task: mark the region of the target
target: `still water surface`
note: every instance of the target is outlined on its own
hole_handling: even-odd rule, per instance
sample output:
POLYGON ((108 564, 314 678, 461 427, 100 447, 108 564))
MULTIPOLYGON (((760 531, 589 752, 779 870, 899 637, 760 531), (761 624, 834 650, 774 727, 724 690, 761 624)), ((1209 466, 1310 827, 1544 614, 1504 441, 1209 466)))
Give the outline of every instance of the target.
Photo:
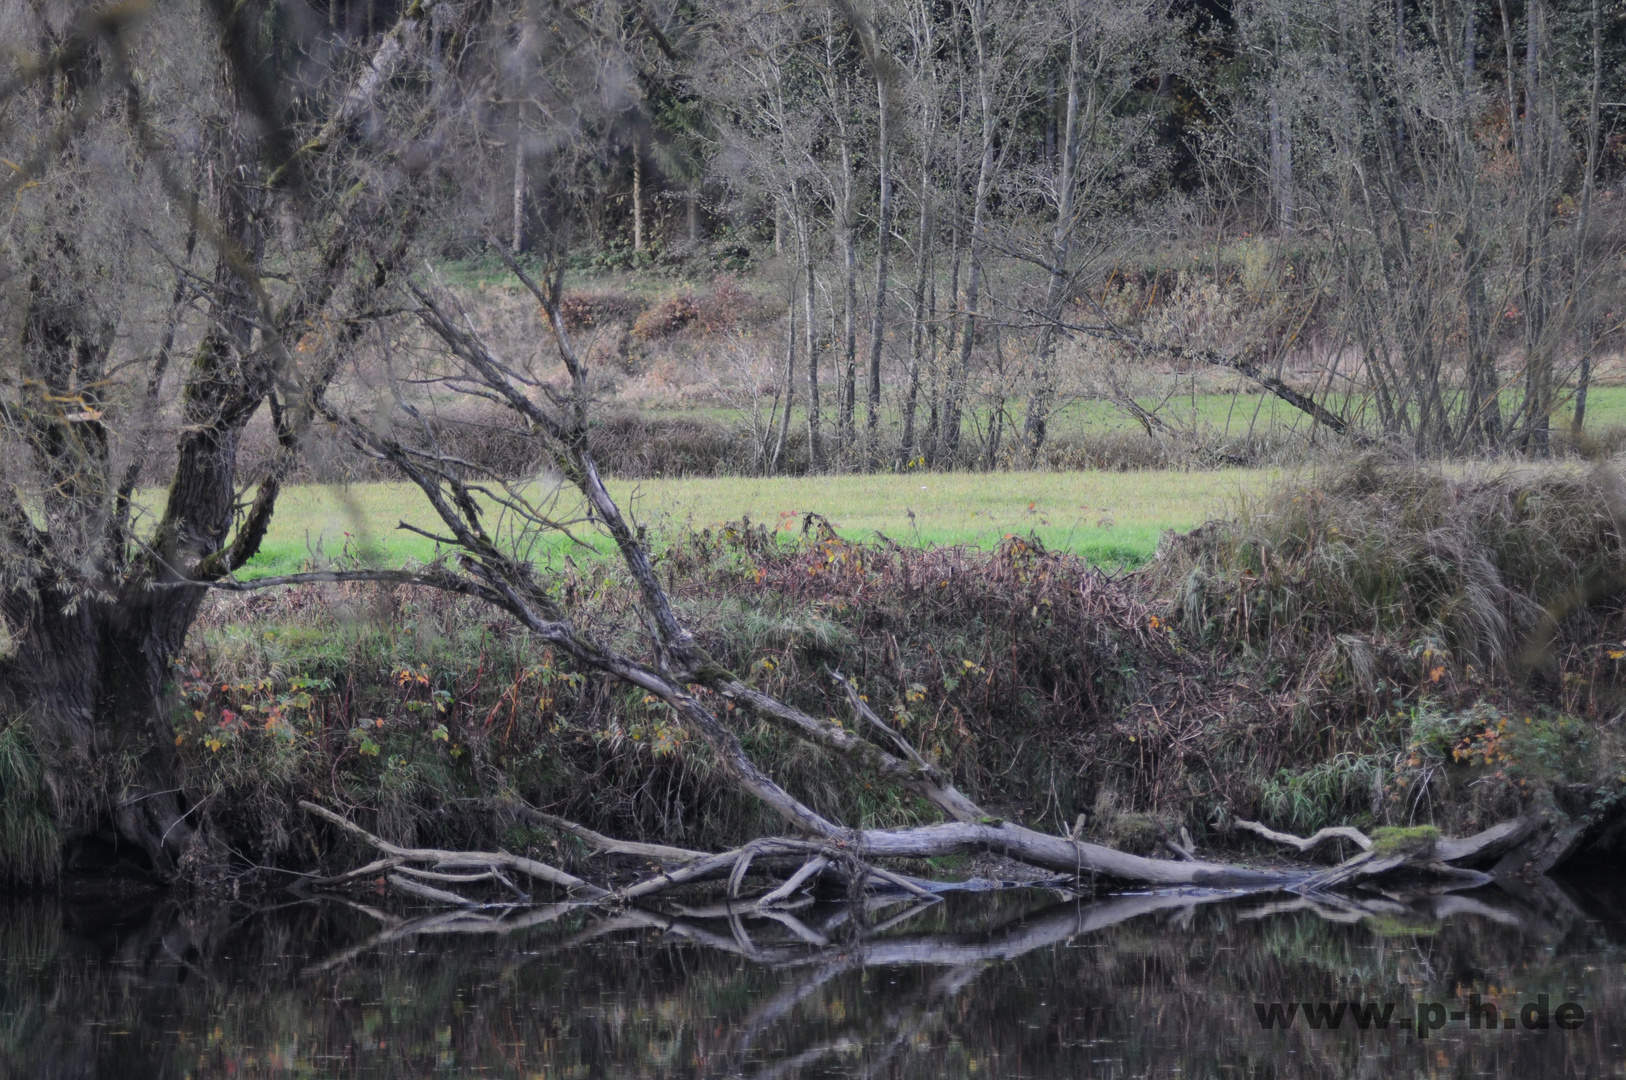
POLYGON ((731 918, 721 907, 605 915, 561 909, 415 920, 326 899, 268 909, 190 908, 161 901, 87 907, 40 899, 0 901, 0 1076, 21 1078, 498 1077, 1197 1077, 1626 1076, 1626 881, 1571 882, 1519 900, 1496 891, 1341 906, 1276 896, 1142 895, 1076 901, 1041 892, 962 895, 919 909, 906 904, 865 912, 816 904, 776 918, 731 918), (1390 1028, 1360 1031, 1346 1015, 1338 1030, 1262 1030, 1255 1002, 1393 1002, 1390 1028), (1547 995, 1549 1027, 1488 1031, 1450 1020, 1423 1039, 1397 1024, 1432 1003, 1460 1012, 1471 993, 1502 1006, 1502 1017, 1547 995), (1551 1013, 1567 1001, 1585 1010, 1579 1029, 1558 1030, 1551 1013))

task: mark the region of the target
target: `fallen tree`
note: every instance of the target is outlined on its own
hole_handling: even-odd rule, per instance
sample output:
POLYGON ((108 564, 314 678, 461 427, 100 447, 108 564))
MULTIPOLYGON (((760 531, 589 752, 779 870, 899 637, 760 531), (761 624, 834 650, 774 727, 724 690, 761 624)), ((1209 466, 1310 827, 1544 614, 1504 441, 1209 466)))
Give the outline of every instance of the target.
MULTIPOLYGON (((505 869, 556 885, 588 902, 627 904, 694 883, 724 880, 735 897, 752 871, 778 874, 777 882, 758 903, 771 908, 820 878, 839 875, 855 890, 900 890, 929 896, 938 885, 893 874, 880 863, 974 853, 1002 857, 1076 884, 1100 881, 1144 886, 1321 890, 1404 871, 1463 885, 1479 878, 1452 865, 1476 857, 1494 841, 1482 837, 1342 866, 1334 878, 1298 867, 1264 869, 1203 859, 1171 843, 1178 859, 1151 858, 1027 827, 989 812, 958 789, 951 778, 878 716, 851 682, 832 672, 852 711, 851 725, 813 716, 744 680, 709 656, 677 614, 642 535, 608 493, 589 443, 591 385, 562 315, 562 261, 555 257, 539 281, 505 254, 510 270, 536 299, 569 381, 563 389, 545 381, 536 365, 496 355, 452 294, 417 283, 408 284, 413 314, 443 347, 433 366, 400 378, 394 389, 398 424, 387 428, 372 414, 323 398, 320 413, 362 452, 400 472, 423 492, 446 531, 435 533, 400 524, 434 539, 448 554, 418 572, 334 571, 219 585, 237 589, 345 579, 404 581, 477 597, 510 614, 545 643, 584 667, 615 677, 665 704, 685 727, 703 740, 731 783, 776 813, 789 832, 760 838, 731 851, 710 853, 618 840, 558 819, 547 822, 604 851, 652 860, 659 868, 618 889, 600 889, 552 867, 500 853, 478 854, 396 848, 312 803, 304 805, 385 855, 366 872, 386 871, 395 887, 437 903, 475 903, 441 885, 501 880, 505 869), (559 474, 585 500, 587 519, 610 538, 637 589, 650 655, 640 658, 578 631, 561 596, 523 554, 545 533, 570 532, 580 521, 561 521, 529 488, 437 451, 426 407, 406 397, 409 385, 482 397, 506 407, 544 447, 559 474), (867 779, 918 797, 943 815, 940 822, 899 829, 852 828, 822 814, 761 769, 744 748, 735 727, 740 719, 760 720, 831 753, 867 779), (402 432, 416 429, 422 438, 409 443, 402 432)), ((1496 842, 1529 829, 1512 825, 1493 830, 1496 842)))

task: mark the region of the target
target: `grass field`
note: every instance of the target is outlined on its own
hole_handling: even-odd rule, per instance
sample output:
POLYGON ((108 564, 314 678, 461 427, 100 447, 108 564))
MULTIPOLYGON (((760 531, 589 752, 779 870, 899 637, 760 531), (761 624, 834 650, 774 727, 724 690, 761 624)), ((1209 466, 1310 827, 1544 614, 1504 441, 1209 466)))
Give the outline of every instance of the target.
MULTIPOLYGON (((1150 557, 1165 529, 1187 530, 1233 508, 1244 493, 1258 489, 1278 471, 1238 469, 1209 472, 970 473, 797 478, 611 481, 612 495, 657 538, 746 518, 794 533, 806 511, 825 515, 848 539, 871 538, 878 532, 904 544, 995 546, 1005 535, 1036 533, 1047 546, 1073 551, 1101 564, 1134 565, 1150 557)), ((398 520, 439 532, 427 501, 409 484, 292 487, 283 494, 263 550, 244 570, 245 578, 286 573, 351 552, 388 565, 433 557, 434 545, 428 539, 396 528, 398 520)), ((575 547, 561 537, 533 552, 535 558, 555 557, 575 547)), ((560 516, 574 516, 568 500, 560 505, 560 516)))

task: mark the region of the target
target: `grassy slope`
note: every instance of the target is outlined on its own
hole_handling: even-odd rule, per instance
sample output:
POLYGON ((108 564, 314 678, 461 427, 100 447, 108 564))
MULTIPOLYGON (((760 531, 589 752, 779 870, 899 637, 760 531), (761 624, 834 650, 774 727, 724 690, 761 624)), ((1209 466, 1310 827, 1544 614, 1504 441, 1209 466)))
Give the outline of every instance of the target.
MULTIPOLYGON (((1101 563, 1139 563, 1151 555, 1163 530, 1186 530, 1231 509, 1242 493, 1259 490, 1276 471, 1238 469, 1213 472, 1122 472, 934 474, 792 478, 729 478, 611 482, 612 493, 656 534, 703 528, 744 517, 790 530, 800 527, 800 514, 811 511, 829 518, 848 538, 867 538, 877 531, 906 544, 968 544, 990 549, 1008 534, 1036 532, 1047 546, 1073 551, 1101 563)), ((399 519, 431 530, 437 524, 417 490, 405 484, 294 487, 284 493, 262 552, 246 569, 246 577, 295 571, 318 551, 330 559, 342 553, 347 542, 354 548, 373 545, 388 563, 431 557, 432 542, 394 527, 399 519)))

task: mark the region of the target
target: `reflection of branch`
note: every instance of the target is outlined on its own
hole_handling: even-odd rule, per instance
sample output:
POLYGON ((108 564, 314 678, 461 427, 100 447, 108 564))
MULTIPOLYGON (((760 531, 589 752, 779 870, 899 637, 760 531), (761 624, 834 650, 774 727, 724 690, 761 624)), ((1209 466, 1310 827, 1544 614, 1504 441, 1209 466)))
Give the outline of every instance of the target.
MULTIPOLYGON (((657 930, 669 941, 681 941, 789 973, 785 984, 730 1026, 724 1050, 716 1056, 713 1076, 776 1080, 819 1068, 819 1062, 835 1057, 862 1075, 888 1075, 925 1032, 942 1023, 943 1010, 986 969, 1160 912, 1189 916, 1203 906, 1237 901, 1239 892, 1173 891, 1152 894, 1116 896, 1093 902, 1057 904, 975 934, 942 932, 883 937, 885 925, 859 941, 817 944, 817 934, 782 912, 751 911, 751 905, 720 904, 688 909, 680 916, 636 908, 600 915, 593 908, 564 904, 513 915, 449 912, 385 928, 371 939, 306 970, 309 975, 334 969, 375 947, 419 934, 511 933, 581 912, 592 921, 577 933, 560 934, 546 947, 524 946, 527 959, 557 956, 613 934, 657 930), (763 1063, 763 1050, 785 1044, 770 1034, 786 1030, 801 1010, 831 983, 867 969, 940 967, 940 973, 881 1018, 853 1018, 816 1044, 763 1063), (752 918, 764 920, 744 934, 741 921, 752 918)), ((1466 915, 1528 930, 1540 924, 1512 901, 1449 895, 1425 897, 1410 905, 1382 896, 1322 896, 1258 902, 1236 914, 1244 921, 1303 911, 1333 923, 1353 924, 1377 917, 1400 918, 1410 913, 1439 920, 1466 915)), ((911 917, 937 905, 915 905, 901 917, 911 917)))
POLYGON ((443 912, 403 922, 386 912, 339 897, 332 897, 385 923, 385 929, 362 942, 304 969, 303 974, 318 974, 340 966, 383 945, 422 934, 505 934, 549 923, 580 908, 575 904, 558 904, 536 907, 517 914, 506 912, 494 914, 467 911, 461 909, 443 912))
MULTIPOLYGON (((906 1048, 914 1044, 919 1034, 939 1020, 944 1008, 986 968, 980 962, 952 968, 901 1005, 889 1010, 881 1026, 894 1033, 879 1054, 865 1063, 863 1077, 883 1075, 887 1066, 906 1048), (906 1021, 903 1016, 914 1010, 918 1014, 906 1021)), ((795 1006, 835 976, 854 969, 856 965, 848 963, 818 970, 813 977, 793 986, 789 992, 776 995, 769 1009, 758 1010, 749 1021, 748 1037, 741 1039, 732 1057, 736 1061, 730 1076, 742 1076, 740 1061, 758 1034, 790 1013, 795 1006)), ((863 1041, 846 1033, 816 1045, 750 1074, 750 1080, 772 1080, 797 1074, 810 1065, 830 1055, 852 1053, 865 1049, 863 1041)))
MULTIPOLYGON (((792 930, 797 942, 765 945, 720 934, 701 925, 705 918, 675 916, 632 906, 610 916, 597 916, 594 924, 556 947, 569 948, 609 933, 630 929, 654 929, 769 966, 790 967, 830 964, 847 967, 937 966, 956 967, 1013 959, 1080 934, 1091 933, 1157 911, 1188 908, 1235 898, 1243 893, 1214 890, 1198 892, 1175 891, 1113 897, 1096 903, 1060 903, 1034 916, 1018 916, 1009 924, 968 941, 965 935, 929 934, 895 938, 873 938, 854 944, 845 943, 810 949, 806 937, 792 930)), ((378 944, 421 933, 503 933, 556 920, 570 911, 596 911, 578 904, 554 904, 514 914, 450 911, 394 926, 344 954, 347 959, 378 944)), ((734 919, 754 917, 780 922, 779 913, 723 906, 716 909, 690 909, 698 916, 734 919)), ((916 904, 869 933, 882 932, 936 905, 916 904)))

